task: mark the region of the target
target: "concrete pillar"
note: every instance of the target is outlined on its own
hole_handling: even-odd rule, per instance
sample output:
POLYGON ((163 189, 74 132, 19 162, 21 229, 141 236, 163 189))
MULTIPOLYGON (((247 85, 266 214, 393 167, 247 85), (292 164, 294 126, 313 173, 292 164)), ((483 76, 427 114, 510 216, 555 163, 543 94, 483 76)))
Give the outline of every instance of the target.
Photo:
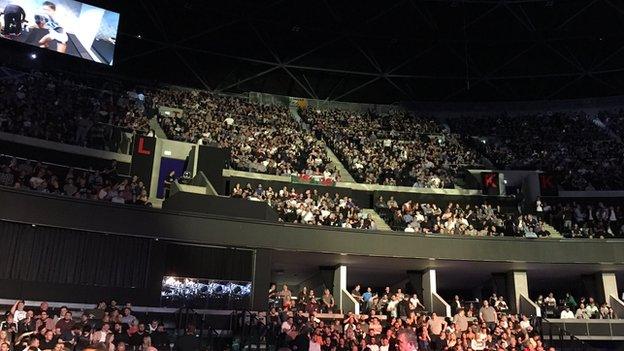
POLYGON ((268 308, 268 292, 271 281, 271 268, 272 266, 271 261, 272 259, 271 250, 265 249, 257 249, 254 254, 254 269, 252 287, 252 300, 251 304, 252 310, 259 311, 266 311, 268 308))
POLYGON ((427 269, 422 271, 409 271, 407 272, 409 280, 413 288, 414 292, 418 295, 426 309, 429 311, 433 311, 433 294, 437 292, 437 286, 436 269, 427 269))
POLYGON ((433 294, 437 292, 437 278, 435 269, 428 269, 423 271, 422 278, 423 298, 422 296, 423 303, 427 309, 427 310, 432 311, 434 310, 434 301, 433 294))
POLYGON ((615 273, 611 272, 600 272, 602 273, 597 273, 595 278, 597 295, 595 297, 597 304, 601 304, 604 302, 610 304, 610 296, 613 296, 619 299, 618 292, 617 282, 616 278, 615 273))
POLYGON ((424 306, 423 298, 424 300, 423 286, 423 282, 422 280, 423 276, 423 272, 421 271, 407 271, 408 279, 410 284, 414 294, 415 293, 416 293, 423 304, 424 306))
POLYGON ((528 283, 526 271, 509 271, 506 276, 506 281, 508 304, 509 307, 512 312, 517 313, 520 309, 520 296, 522 295, 529 298, 528 287, 528 283))
POLYGON ((344 307, 346 305, 346 301, 343 301, 343 296, 342 291, 347 289, 347 266, 339 265, 334 269, 333 286, 332 294, 333 294, 336 305, 340 311, 345 312, 344 307))

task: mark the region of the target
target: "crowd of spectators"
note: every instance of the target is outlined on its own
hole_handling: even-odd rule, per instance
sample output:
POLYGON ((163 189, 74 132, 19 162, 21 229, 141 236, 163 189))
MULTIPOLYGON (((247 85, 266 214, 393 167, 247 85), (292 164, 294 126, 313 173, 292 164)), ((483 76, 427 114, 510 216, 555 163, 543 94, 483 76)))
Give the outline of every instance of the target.
POLYGON ((599 121, 602 122, 607 129, 615 134, 620 140, 624 139, 624 110, 621 109, 613 111, 606 111, 608 110, 598 112, 597 116, 599 121))
POLYGON ((382 116, 371 112, 361 113, 339 110, 322 110, 301 109, 300 115, 320 137, 324 139, 347 168, 356 181, 371 184, 410 186, 421 188, 452 188, 457 171, 463 166, 477 165, 479 158, 476 153, 462 144, 456 136, 448 133, 438 124, 430 119, 415 118, 404 112, 395 112, 382 116))
POLYGON ((566 293, 564 297, 560 299, 555 298, 554 293, 550 292, 546 297, 540 294, 535 302, 544 312, 545 317, 567 319, 615 319, 619 318, 608 303, 598 304, 593 297, 586 298, 582 297, 577 301, 570 293, 566 293))
POLYGON ((70 351, 81 351, 87 349, 93 349, 105 351, 126 351, 134 350, 147 351, 166 350, 174 342, 186 345, 194 342, 199 345, 196 337, 190 338, 182 336, 175 340, 165 331, 163 323, 157 319, 141 320, 134 315, 130 303, 119 307, 113 299, 109 305, 102 301, 93 309, 83 311, 79 314, 73 312, 65 306, 55 309, 51 308, 47 302, 43 302, 37 307, 27 305, 21 300, 16 302, 9 311, 4 314, 0 326, 0 346, 3 351, 39 350, 70 351))
POLYGON ((551 204, 544 200, 538 198, 535 205, 535 209, 536 215, 548 223, 552 224, 554 228, 561 232, 562 235, 573 238, 603 238, 624 237, 624 208, 621 206, 606 205, 602 202, 583 204, 575 202, 555 202, 551 204))
POLYGON ((344 315, 320 314, 325 313, 341 313, 335 309, 335 301, 330 291, 325 289, 321 296, 315 295, 314 290, 302 289, 296 297, 285 284, 279 291, 273 283, 269 292, 271 308, 267 315, 266 323, 274 338, 271 342, 277 345, 279 350, 365 351, 412 350, 432 351, 437 350, 546 350, 535 324, 528 316, 510 314, 504 299, 499 297, 493 304, 486 300, 478 304, 457 302, 453 317, 444 317, 425 310, 417 295, 404 293, 399 289, 393 292, 388 286, 381 293, 374 293, 370 287, 364 293, 360 293, 360 286, 356 286, 350 294, 363 306, 363 313, 359 315, 348 313, 344 315))
POLYGON ((143 101, 135 94, 129 93, 118 84, 110 81, 91 81, 86 78, 79 80, 60 73, 34 71, 29 73, 17 72, 13 75, 0 80, 0 131, 58 142, 114 151, 118 150, 122 131, 146 133, 149 129, 143 101))
MULTIPOLYGON (((304 175, 323 174, 329 161, 324 144, 315 138, 313 134, 302 129, 291 117, 287 107, 283 106, 257 104, 238 97, 222 96, 206 91, 169 89, 154 92, 152 97, 154 105, 182 109, 182 114, 171 113, 159 117, 160 124, 169 138, 181 141, 216 145, 230 150, 232 169, 279 175, 304 175)), ((340 176, 332 170, 328 176, 336 180, 340 176)))
POLYGON ((544 227, 544 222, 532 214, 519 215, 513 210, 503 210, 500 205, 494 206, 488 203, 476 204, 469 204, 449 203, 445 207, 434 203, 421 203, 409 200, 400 205, 392 195, 387 201, 382 196, 375 201, 375 209, 391 228, 396 231, 402 231, 411 233, 471 236, 520 236, 534 238, 551 235, 544 227))
POLYGON ((151 206, 148 193, 144 183, 136 175, 130 178, 118 175, 117 163, 114 159, 108 168, 101 170, 81 170, 46 164, 29 160, 19 160, 14 157, 0 156, 0 186, 3 186, 34 191, 42 193, 67 196, 80 199, 95 200, 126 204, 133 204, 145 206, 151 206))
POLYGON ((621 144, 616 142, 582 112, 573 113, 548 113, 520 116, 489 116, 452 118, 447 121, 453 131, 475 137, 474 143, 485 156, 498 167, 502 169, 539 170, 550 172, 556 175, 560 186, 568 190, 603 190, 624 189, 624 172, 621 166, 624 162, 624 155, 621 144))
POLYGON ((254 201, 264 201, 276 210, 280 221, 286 223, 296 223, 358 229, 377 229, 377 225, 369 214, 364 214, 358 206, 354 203, 353 199, 346 196, 341 196, 337 193, 332 196, 327 192, 323 194, 316 189, 312 190, 308 189, 303 192, 298 192, 292 187, 290 191, 286 186, 276 191, 271 187, 265 188, 260 184, 254 189, 249 183, 244 187, 237 183, 230 193, 232 198, 241 198, 254 201))

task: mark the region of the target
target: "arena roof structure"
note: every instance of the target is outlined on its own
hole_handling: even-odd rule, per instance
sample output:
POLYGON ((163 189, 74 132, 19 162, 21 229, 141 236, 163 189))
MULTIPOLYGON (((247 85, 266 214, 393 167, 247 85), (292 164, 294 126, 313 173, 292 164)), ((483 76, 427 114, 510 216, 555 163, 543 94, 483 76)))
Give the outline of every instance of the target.
POLYGON ((188 0, 140 0, 119 4, 122 17, 115 64, 121 73, 138 74, 173 83, 186 84, 233 92, 258 91, 293 96, 333 100, 384 103, 403 101, 498 101, 577 98, 624 95, 624 3, 613 0, 401 0, 389 2, 321 1, 266 1, 232 0, 223 2, 188 0))

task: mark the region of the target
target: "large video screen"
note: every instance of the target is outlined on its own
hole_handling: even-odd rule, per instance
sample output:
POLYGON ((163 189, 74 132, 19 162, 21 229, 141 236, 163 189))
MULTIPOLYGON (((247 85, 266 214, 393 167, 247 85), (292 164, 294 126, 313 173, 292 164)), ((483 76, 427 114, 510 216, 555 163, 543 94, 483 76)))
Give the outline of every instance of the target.
POLYGON ((72 0, 0 0, 0 34, 2 38, 82 58, 88 60, 109 65, 113 64, 119 19, 119 13, 110 11, 87 4, 72 0))
POLYGON ((199 309, 244 309, 249 308, 251 297, 251 282, 230 281, 168 276, 164 276, 161 293, 161 306, 179 308, 185 307, 199 309))

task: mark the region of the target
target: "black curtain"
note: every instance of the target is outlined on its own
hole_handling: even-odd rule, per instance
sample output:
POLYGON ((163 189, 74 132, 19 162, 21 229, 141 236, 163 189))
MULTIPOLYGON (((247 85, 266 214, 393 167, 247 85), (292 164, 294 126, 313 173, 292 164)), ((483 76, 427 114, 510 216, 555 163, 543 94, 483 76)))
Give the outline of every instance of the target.
POLYGON ((166 266, 165 271, 166 275, 194 278, 214 279, 240 281, 251 281, 253 276, 253 252, 250 250, 243 250, 193 246, 170 243, 166 249, 166 266))
POLYGON ((148 239, 99 234, 73 230, 36 226, 0 221, 0 279, 28 281, 46 283, 125 288, 145 288, 147 284, 150 256, 153 241, 148 239))

